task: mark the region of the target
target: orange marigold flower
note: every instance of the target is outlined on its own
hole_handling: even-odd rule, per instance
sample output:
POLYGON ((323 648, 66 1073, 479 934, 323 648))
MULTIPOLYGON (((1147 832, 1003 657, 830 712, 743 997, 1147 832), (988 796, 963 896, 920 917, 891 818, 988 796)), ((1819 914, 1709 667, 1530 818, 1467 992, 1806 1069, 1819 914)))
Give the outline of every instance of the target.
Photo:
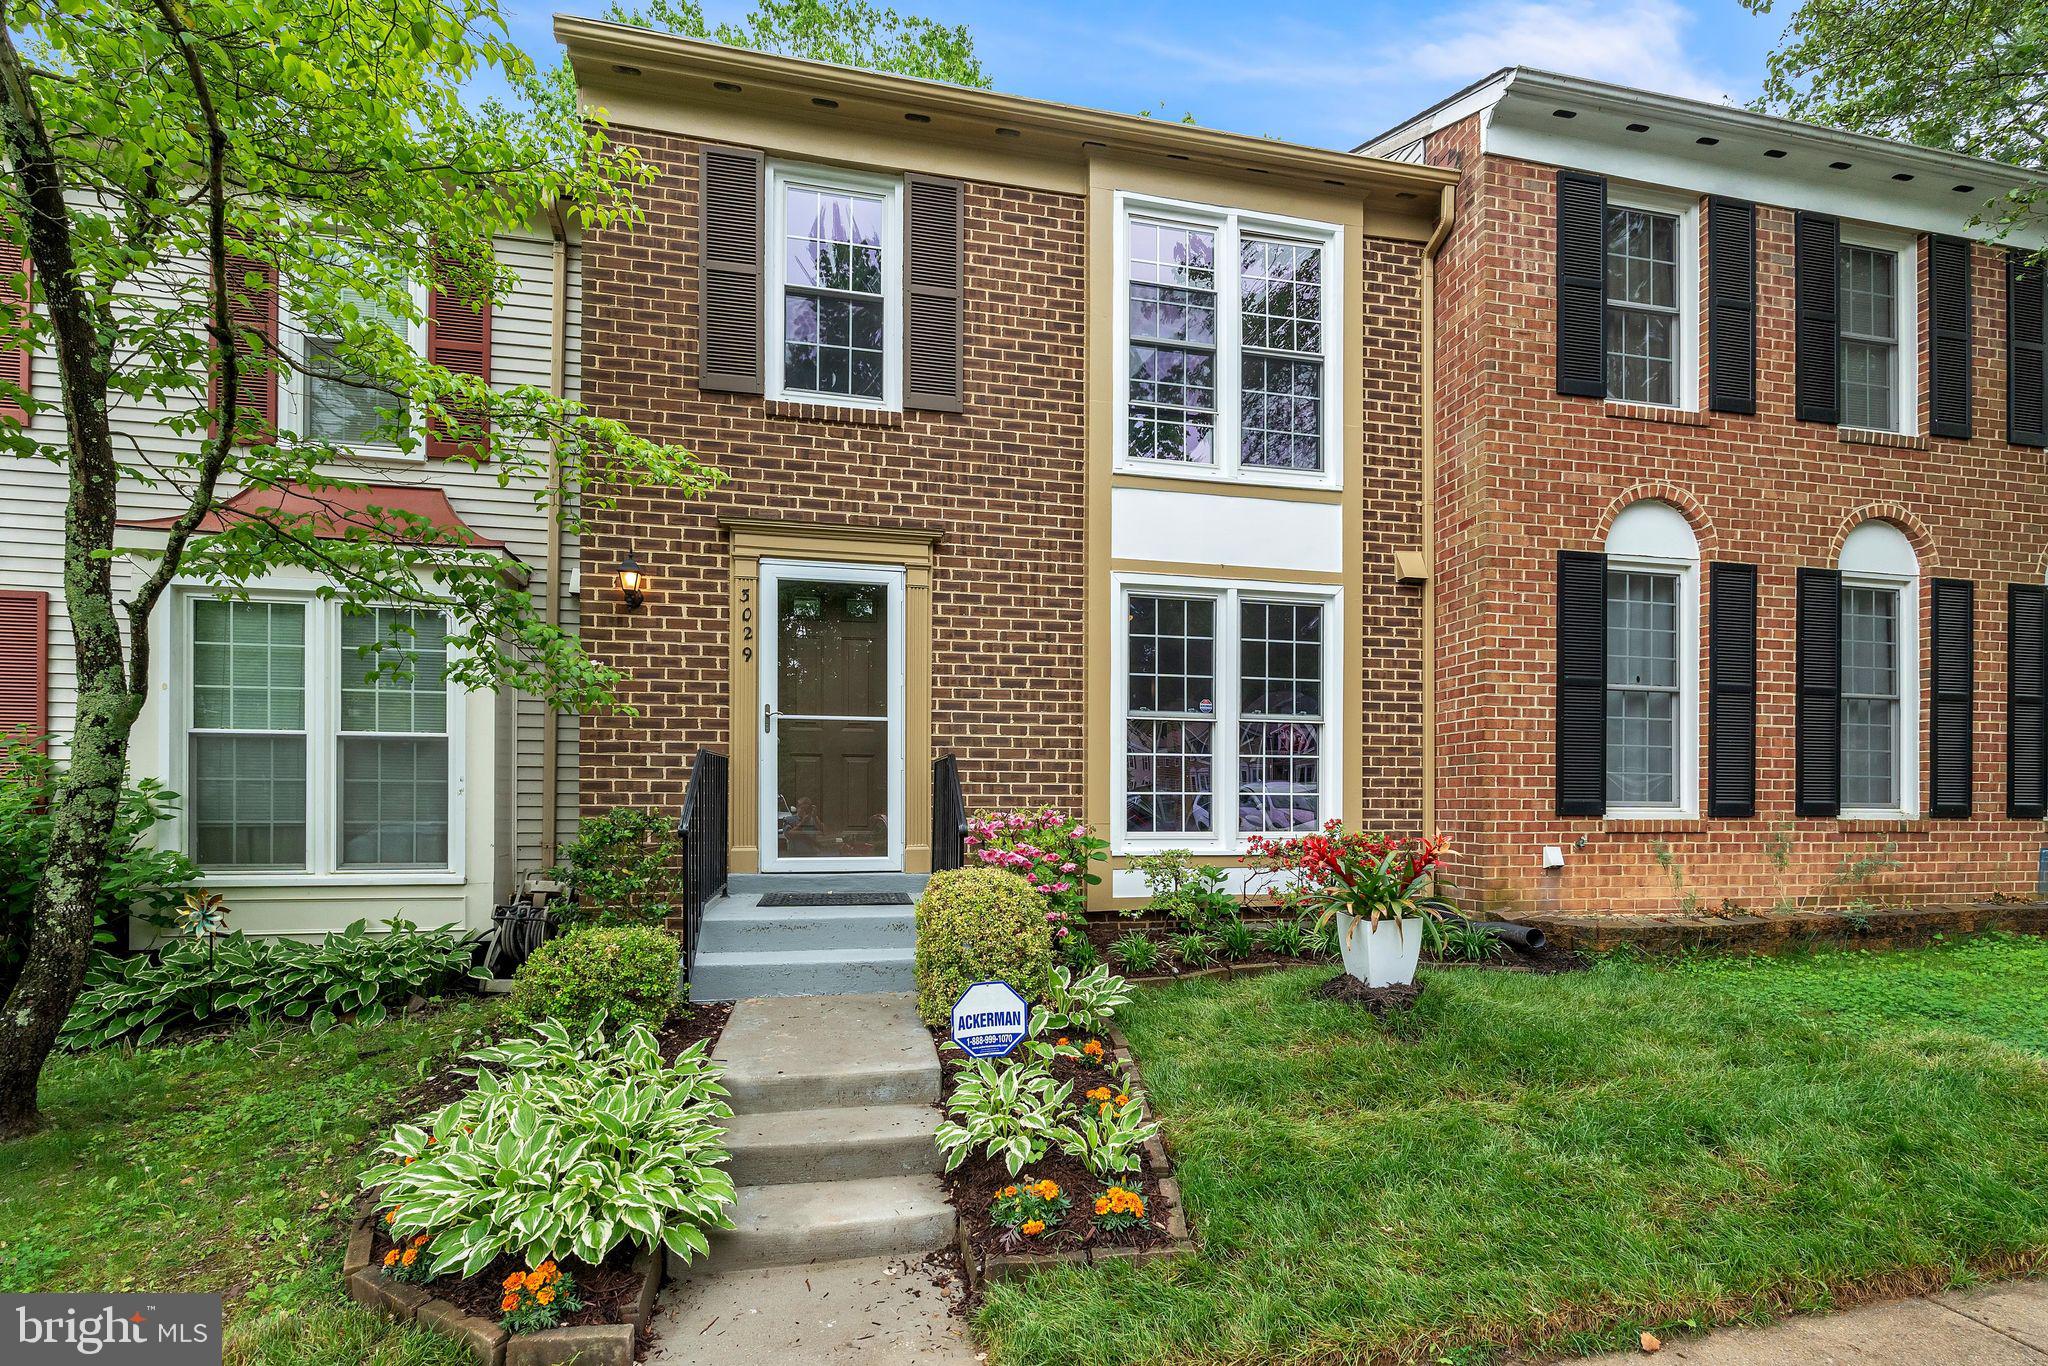
POLYGON ((517 1291, 523 1284, 524 1278, 522 1273, 515 1271, 507 1276, 502 1283, 502 1287, 508 1291, 517 1291))
POLYGON ((426 1140, 427 1144, 431 1145, 437 1143, 437 1139, 434 1135, 429 1135, 426 1140))
POLYGON ((1103 1215, 1109 1212, 1111 1204, 1109 1197, 1103 1196, 1096 1199, 1095 1204, 1095 1213, 1098 1215, 1103 1215))
POLYGON ((1001 1189, 998 1193, 998 1198, 1008 1198, 1013 1197, 1018 1194, 1018 1187, 1012 1185, 1001 1189))
POLYGON ((518 1298, 516 1294, 508 1294, 501 1300, 501 1311, 509 1313, 518 1307, 518 1298))
POLYGON ((1103 1055, 1104 1049, 1099 1040, 1091 1039, 1082 1046, 1082 1051, 1090 1057, 1099 1059, 1103 1055))
POLYGON ((1057 1046, 1069 1046, 1069 1038, 1065 1036, 1062 1036, 1057 1038, 1057 1046))
POLYGON ((1034 1187, 1034 1193, 1044 1200, 1050 1200, 1057 1197, 1060 1189, 1056 1183, 1049 1179, 1044 1179, 1034 1187))
POLYGON ((1128 1104, 1130 1099, 1128 1094, 1119 1092, 1115 1097, 1115 1103, 1120 1107, 1128 1104))
POLYGON ((1086 1099, 1098 1102, 1106 1100, 1111 1096, 1110 1088, 1103 1086, 1099 1086, 1085 1093, 1086 1099))
POLYGON ((550 1288, 543 1288, 536 1292, 535 1298, 538 1303, 544 1306, 552 1303, 555 1297, 555 1292, 550 1288))
POLYGON ((556 1264, 552 1259, 543 1261, 536 1269, 545 1277, 553 1278, 559 1273, 556 1264))
POLYGON ((395 1265, 400 1255, 396 1249, 387 1252, 384 1259, 384 1266, 389 1267, 395 1265))
POLYGON ((1045 1227, 1044 1221, 1037 1219, 1032 1219, 1024 1222, 1021 1227, 1021 1232, 1027 1236, 1035 1235, 1043 1231, 1045 1227))
POLYGON ((412 1239, 412 1246, 416 1248, 422 1246, 428 1241, 429 1235, 426 1233, 420 1233, 412 1239))
POLYGON ((387 1225, 393 1224, 399 1212, 398 1208, 394 1208, 386 1212, 384 1218, 387 1225))
POLYGON ((410 1267, 416 1262, 419 1254, 418 1247, 413 1247, 404 1251, 401 1260, 403 1265, 410 1267))

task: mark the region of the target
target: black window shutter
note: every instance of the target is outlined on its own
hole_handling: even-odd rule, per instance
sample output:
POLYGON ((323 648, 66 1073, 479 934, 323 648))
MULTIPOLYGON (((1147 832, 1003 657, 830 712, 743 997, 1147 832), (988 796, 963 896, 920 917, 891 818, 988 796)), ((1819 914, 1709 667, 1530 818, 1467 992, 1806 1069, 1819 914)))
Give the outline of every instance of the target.
POLYGON ((1936 579, 1932 581, 1932 688, 1930 813, 1937 818, 1965 818, 1972 812, 1973 675, 1974 603, 1973 585, 1965 580, 1936 579))
POLYGON ((1606 178, 1569 170, 1557 171, 1557 231, 1556 256, 1557 320, 1556 390, 1561 394, 1600 398, 1606 396, 1604 325, 1605 299, 1606 178))
POLYGON ((2031 584, 2015 584, 2008 587, 2007 733, 2008 737, 2008 816, 2038 819, 2048 816, 2048 588, 2031 584))
POLYGON ((1711 196, 1708 202, 1708 305, 1709 405, 1713 411, 1747 414, 1755 413, 1756 235, 1756 208, 1750 202, 1711 196))
POLYGON ((1801 568, 1797 571, 1796 722, 1795 809, 1800 816, 1832 816, 1840 813, 1840 688, 1841 580, 1837 570, 1801 568))
POLYGON ((2044 299, 2044 271, 2040 263, 2030 260, 2030 253, 2010 248, 2007 255, 2008 329, 2008 440, 2013 444, 2037 447, 2048 446, 2048 383, 2048 299, 2044 299))
POLYGON ((763 276, 762 272, 765 160, 761 150, 708 145, 701 148, 699 217, 700 267, 700 349, 699 386, 701 390, 760 394, 764 388, 763 276))
POLYGON ((1558 657, 1556 808, 1559 816, 1601 816, 1605 809, 1606 684, 1606 555, 1592 552, 1560 551, 1558 557, 1557 653, 1558 657))
POLYGON ((905 176, 905 266, 904 405, 910 409, 960 411, 963 404, 964 256, 963 225, 964 186, 959 182, 918 175, 905 176))
POLYGON ((1966 440, 1972 436, 1972 361, 1971 245, 1966 239, 1936 235, 1929 237, 1929 388, 1930 433, 1934 436, 1966 440))
POLYGON ((1834 217, 1801 212, 1795 218, 1795 363, 1796 417, 1801 421, 1839 423, 1839 224, 1834 217))
POLYGON ((1709 815, 1723 817, 1747 817, 1755 814, 1757 570, 1755 565, 1727 562, 1710 565, 1708 758, 1709 762, 1709 815))

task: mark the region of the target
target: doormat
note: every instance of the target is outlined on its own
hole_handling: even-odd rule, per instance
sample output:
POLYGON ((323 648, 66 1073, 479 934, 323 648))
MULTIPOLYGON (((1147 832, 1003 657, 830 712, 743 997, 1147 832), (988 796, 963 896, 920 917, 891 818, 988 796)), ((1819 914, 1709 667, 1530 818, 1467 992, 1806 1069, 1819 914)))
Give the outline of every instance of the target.
POLYGON ((771 892, 762 895, 758 905, 763 908, 789 908, 843 906, 907 906, 913 904, 911 896, 900 892, 771 892))

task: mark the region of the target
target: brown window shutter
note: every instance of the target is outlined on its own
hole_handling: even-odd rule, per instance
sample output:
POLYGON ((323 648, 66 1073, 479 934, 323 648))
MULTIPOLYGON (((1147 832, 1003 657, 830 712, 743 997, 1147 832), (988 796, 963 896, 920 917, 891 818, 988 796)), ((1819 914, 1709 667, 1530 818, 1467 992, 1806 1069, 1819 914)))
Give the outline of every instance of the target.
MULTIPOLYGON (((234 353, 244 361, 275 351, 278 337, 278 296, 275 267, 254 257, 231 253, 226 257, 229 320, 234 332, 234 353)), ((245 442, 266 440, 276 430, 278 411, 278 374, 273 367, 244 365, 239 374, 237 387, 238 439, 245 442)), ((223 403, 216 378, 209 403, 218 411, 223 403)))
POLYGON ((906 318, 904 342, 904 403, 906 408, 957 412, 963 408, 964 258, 964 186, 959 182, 909 174, 906 178, 905 240, 906 318))
MULTIPOLYGON (((427 359, 451 374, 473 376, 489 383, 491 379, 491 336, 492 308, 488 292, 466 282, 445 287, 438 278, 429 293, 427 327, 427 359)), ((458 437, 444 436, 438 423, 429 428, 425 452, 430 459, 482 460, 487 457, 487 442, 481 438, 488 428, 485 414, 456 413, 462 431, 458 437)))
MULTIPOLYGON (((0 590, 0 735, 17 742, 32 742, 40 749, 46 741, 47 730, 49 593, 38 591, 0 590)), ((0 769, 5 767, 5 758, 0 756, 0 769)))
POLYGON ((764 391, 763 261, 765 159, 760 150, 707 145, 702 148, 699 213, 700 269, 700 347, 699 386, 701 390, 758 394, 764 391))
MULTIPOLYGON (((30 306, 32 262, 27 260, 19 244, 10 237, 0 236, 0 298, 17 310, 17 320, 24 318, 30 306), (9 287, 17 277, 20 281, 19 292, 9 287)), ((31 384, 31 347, 24 345, 0 346, 0 382, 25 395, 29 393, 31 384)), ((25 405, 11 401, 0 394, 0 414, 26 424, 28 417, 25 405)))

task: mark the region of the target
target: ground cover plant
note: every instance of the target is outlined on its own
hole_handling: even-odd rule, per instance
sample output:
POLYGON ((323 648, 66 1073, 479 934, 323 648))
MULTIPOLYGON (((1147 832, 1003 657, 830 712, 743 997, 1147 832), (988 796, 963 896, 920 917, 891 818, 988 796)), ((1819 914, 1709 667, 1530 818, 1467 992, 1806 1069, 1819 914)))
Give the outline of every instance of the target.
POLYGON ((307 1021, 314 1033, 326 1032, 347 1017, 368 1025, 383 1019, 390 1005, 488 972, 470 965, 475 934, 449 928, 419 928, 396 918, 374 932, 361 919, 315 943, 280 939, 253 939, 241 934, 181 938, 154 955, 97 955, 60 1038, 68 1049, 87 1049, 126 1039, 147 1046, 170 1030, 235 1022, 257 1016, 307 1021))
POLYGON ((104 1049, 56 1056, 45 1077, 45 1127, 26 1139, 0 1144, 0 1292, 185 1290, 225 1294, 228 1362, 245 1366, 457 1366, 469 1359, 452 1340, 389 1321, 344 1299, 340 1281, 341 1254, 355 1200, 355 1175, 373 1138, 459 1080, 453 1069, 461 1053, 496 1033, 497 1005, 461 998, 421 1012, 394 1013, 379 1024, 315 1034, 281 1022, 255 1023, 203 1039, 140 1050, 104 1049))
MULTIPOLYGON (((1632 1347, 1643 1330, 1661 1334, 2033 1270, 2048 1254, 2048 1073, 2034 1056, 1905 1010, 1884 1025, 1816 1010, 1805 998, 1823 989, 1771 985, 1809 973, 1854 978, 1853 965, 1812 961, 1746 969, 1608 961, 1569 975, 1434 970, 1417 1008, 1385 1026, 1347 1004, 1314 1000, 1328 968, 1144 987, 1119 1013, 1171 1151, 1201 1250, 1166 1264, 1054 1271, 990 1286, 976 1323, 998 1362, 1397 1360, 1465 1362, 1632 1347)), ((2036 999, 2030 975, 1986 950, 1945 948, 1892 955, 1948 987, 2003 1001, 1971 1021, 1990 1034, 2015 1033, 2036 999)), ((1889 964, 1860 972, 1895 985, 1911 974, 1889 964)))

